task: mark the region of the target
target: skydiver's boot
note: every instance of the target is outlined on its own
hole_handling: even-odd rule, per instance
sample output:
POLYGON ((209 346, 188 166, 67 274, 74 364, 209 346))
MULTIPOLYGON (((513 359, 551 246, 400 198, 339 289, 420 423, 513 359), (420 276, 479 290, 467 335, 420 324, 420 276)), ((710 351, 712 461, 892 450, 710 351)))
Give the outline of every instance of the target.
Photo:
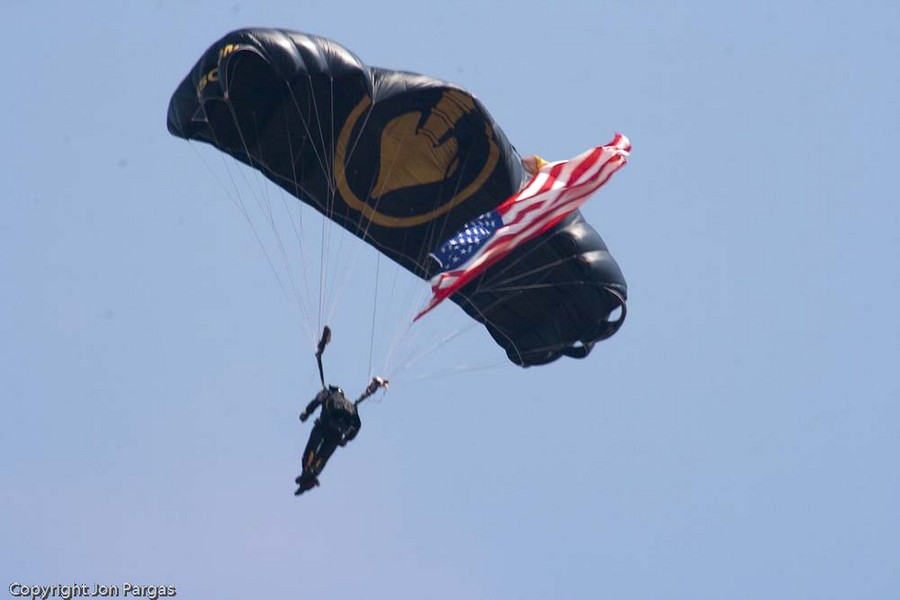
POLYGON ((303 484, 304 482, 313 481, 317 487, 320 484, 316 476, 310 475, 303 473, 295 478, 295 483, 299 485, 303 484))
POLYGON ((320 485, 320 483, 317 477, 302 474, 294 480, 298 484, 298 488, 293 495, 298 496, 311 489, 320 485))

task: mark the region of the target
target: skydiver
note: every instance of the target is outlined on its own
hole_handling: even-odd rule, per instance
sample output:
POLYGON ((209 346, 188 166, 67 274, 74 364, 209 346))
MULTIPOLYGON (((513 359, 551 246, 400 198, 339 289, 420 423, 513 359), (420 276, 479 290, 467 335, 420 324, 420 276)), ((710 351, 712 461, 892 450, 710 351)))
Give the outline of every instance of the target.
POLYGON ((331 338, 331 330, 327 325, 317 347, 316 356, 322 389, 299 415, 300 421, 304 422, 321 406, 321 415, 316 419, 303 455, 302 464, 303 471, 295 480, 298 486, 295 495, 299 495, 308 490, 319 485, 318 476, 337 446, 344 446, 356 437, 361 427, 361 423, 358 412, 358 405, 382 387, 387 388, 388 381, 378 376, 374 377, 357 400, 352 402, 346 397, 340 387, 326 384, 322 364, 322 355, 331 338))

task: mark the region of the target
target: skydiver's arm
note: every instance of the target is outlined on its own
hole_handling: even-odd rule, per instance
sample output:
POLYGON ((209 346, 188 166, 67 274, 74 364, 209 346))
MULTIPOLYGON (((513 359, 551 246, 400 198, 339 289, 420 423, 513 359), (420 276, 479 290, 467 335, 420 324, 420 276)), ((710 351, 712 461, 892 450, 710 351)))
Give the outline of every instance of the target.
POLYGON ((379 376, 375 376, 361 395, 354 403, 358 405, 377 391, 380 387, 388 388, 389 381, 379 376))
POLYGON ((300 421, 305 422, 308 418, 323 402, 327 393, 327 390, 321 390, 317 395, 307 406, 305 410, 300 414, 300 421))

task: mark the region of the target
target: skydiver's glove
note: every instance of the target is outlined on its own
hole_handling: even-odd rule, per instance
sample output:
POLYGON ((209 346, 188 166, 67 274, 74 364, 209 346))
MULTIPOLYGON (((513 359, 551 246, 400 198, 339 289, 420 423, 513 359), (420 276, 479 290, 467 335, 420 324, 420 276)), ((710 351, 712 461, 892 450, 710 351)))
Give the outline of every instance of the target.
POLYGON ((339 442, 339 446, 344 447, 347 445, 348 441, 346 437, 342 437, 340 441, 339 442))
POLYGON ((301 422, 305 422, 309 417, 309 415, 305 410, 300 413, 299 418, 301 422))
POLYGON ((365 391, 365 395, 368 396, 374 393, 381 387, 388 388, 389 381, 383 378, 378 376, 374 376, 365 391))

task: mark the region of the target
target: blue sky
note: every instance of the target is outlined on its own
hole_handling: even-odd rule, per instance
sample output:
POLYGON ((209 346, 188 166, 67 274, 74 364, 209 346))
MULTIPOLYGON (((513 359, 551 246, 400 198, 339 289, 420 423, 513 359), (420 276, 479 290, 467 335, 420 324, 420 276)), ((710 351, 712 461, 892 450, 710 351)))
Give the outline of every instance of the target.
MULTIPOLYGON (((311 597, 378 598, 890 599, 900 597, 900 457, 897 358, 900 347, 900 216, 895 189, 900 5, 890 1, 721 3, 708 1, 452 3, 225 2, 45 3, 6 0, 0 4, 5 62, 1 121, 4 218, 0 218, 0 477, 0 583, 167 583, 185 598, 311 597), (308 430, 296 417, 317 386, 310 337, 221 179, 245 172, 206 149, 169 136, 164 125, 169 96, 203 51, 223 34, 243 26, 271 26, 315 33, 338 40, 372 65, 422 72, 459 83, 477 94, 519 150, 561 160, 625 132, 634 144, 630 163, 582 210, 613 251, 629 283, 629 316, 624 328, 585 359, 525 370, 506 365, 484 331, 474 328, 432 354, 438 366, 492 366, 441 378, 412 367, 379 402, 364 405, 360 438, 336 454, 316 491, 297 500, 292 485, 308 430)), ((336 337, 327 357, 330 378, 353 390, 362 387, 389 334, 370 344, 373 258, 363 252, 332 319, 336 337)), ((453 305, 435 311, 437 325, 466 322, 453 305)))

